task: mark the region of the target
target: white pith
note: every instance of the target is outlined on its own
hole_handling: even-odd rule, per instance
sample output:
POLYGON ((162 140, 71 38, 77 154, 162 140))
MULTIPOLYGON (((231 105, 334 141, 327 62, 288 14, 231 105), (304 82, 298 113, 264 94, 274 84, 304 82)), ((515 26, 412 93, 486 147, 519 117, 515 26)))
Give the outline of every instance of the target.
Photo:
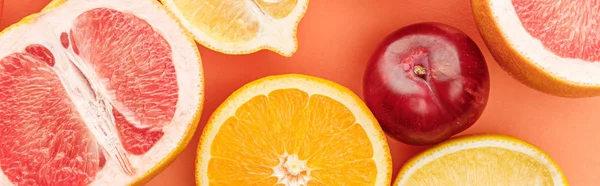
POLYGON ((300 160, 297 155, 290 155, 286 154, 281 157, 278 165, 272 168, 274 172, 272 176, 279 178, 277 184, 283 184, 287 186, 303 186, 307 185, 310 179, 309 175, 311 170, 307 167, 306 160, 300 160), (304 172, 305 174, 301 174, 304 172))
POLYGON ((434 152, 422 157, 408 168, 404 174, 399 175, 396 186, 401 186, 405 185, 416 171, 422 167, 435 160, 456 152, 463 150, 487 147, 494 147, 506 149, 513 151, 522 153, 527 155, 538 161, 543 165, 547 167, 556 186, 562 185, 564 181, 559 170, 554 166, 550 159, 535 149, 507 140, 495 138, 485 138, 487 139, 466 142, 462 142, 443 147, 438 149, 434 152))
POLYGON ((560 57, 546 49, 540 41, 529 34, 522 25, 511 0, 486 0, 490 5, 492 14, 496 21, 499 28, 503 33, 505 38, 510 44, 517 51, 525 58, 539 67, 544 71, 560 79, 576 84, 591 86, 600 85, 600 61, 591 62, 580 59, 568 58, 560 57))
POLYGON ((244 3, 248 9, 252 12, 258 20, 259 25, 259 30, 257 36, 253 39, 251 41, 234 43, 223 42, 211 37, 203 31, 196 27, 193 23, 186 19, 173 0, 162 0, 163 4, 177 16, 181 19, 182 25, 195 35, 195 38, 208 47, 217 49, 229 53, 237 53, 253 51, 259 48, 270 47, 275 49, 286 55, 290 55, 297 50, 296 42, 296 33, 297 25, 307 8, 309 0, 298 0, 296 6, 287 17, 280 19, 276 19, 262 12, 256 3, 251 0, 237 0, 241 3, 244 3))
MULTIPOLYGON (((130 161, 137 172, 132 176, 125 174, 113 159, 107 157, 105 167, 96 174, 96 180, 89 185, 127 185, 143 176, 161 162, 180 145, 186 133, 190 128, 199 108, 203 95, 202 68, 195 43, 186 36, 184 31, 160 4, 149 0, 144 1, 134 0, 105 1, 89 0, 70 0, 56 8, 44 11, 38 15, 29 23, 10 28, 0 36, 0 59, 14 52, 23 52, 25 47, 31 44, 41 44, 48 48, 53 54, 56 62, 54 70, 58 73, 66 71, 68 63, 66 51, 61 44, 59 37, 62 32, 68 32, 75 18, 82 13, 91 9, 101 7, 114 9, 123 12, 131 13, 148 22, 156 31, 160 33, 171 46, 179 90, 176 110, 171 123, 165 124, 163 137, 145 154, 141 156, 129 155, 130 161)), ((0 185, 7 186, 13 185, 0 169, 0 185)), ((76 82, 63 82, 68 88, 80 86, 71 84, 76 82)), ((74 100, 75 104, 83 100, 74 100)))
POLYGON ((377 168, 377 177, 375 185, 379 186, 383 186, 389 181, 388 172, 391 168, 387 161, 389 160, 389 153, 387 150, 387 143, 380 129, 376 128, 377 123, 373 123, 369 115, 366 114, 369 110, 362 110, 367 107, 362 102, 358 102, 354 97, 331 86, 302 76, 289 76, 284 78, 280 78, 260 80, 260 83, 251 83, 241 91, 237 92, 234 99, 228 98, 213 115, 212 121, 207 126, 207 130, 203 134, 203 138, 199 148, 202 150, 198 152, 199 161, 196 168, 199 185, 204 186, 209 185, 208 172, 208 164, 211 157, 211 148, 212 142, 219 131, 222 125, 229 117, 233 116, 238 108, 252 98, 258 95, 267 95, 274 90, 291 88, 295 88, 306 92, 309 96, 317 94, 321 95, 325 95, 345 105, 353 114, 356 120, 355 123, 360 124, 365 131, 369 139, 373 145, 373 159, 377 168))

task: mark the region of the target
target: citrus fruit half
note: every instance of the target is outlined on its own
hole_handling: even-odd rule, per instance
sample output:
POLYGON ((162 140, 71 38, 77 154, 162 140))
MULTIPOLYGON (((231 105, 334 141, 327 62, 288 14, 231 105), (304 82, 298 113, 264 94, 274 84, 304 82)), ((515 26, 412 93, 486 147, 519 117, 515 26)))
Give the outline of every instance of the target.
POLYGON ((539 185, 553 186, 568 185, 567 181, 559 167, 551 158, 540 149, 525 141, 509 136, 492 134, 484 135, 480 134, 457 137, 437 145, 414 157, 406 163, 400 171, 394 185, 400 186, 419 185, 539 185))
POLYGON ((512 76, 527 86, 548 94, 564 97, 587 97, 600 95, 600 36, 598 32, 600 28, 600 21, 599 0, 563 1, 500 0, 472 0, 472 10, 479 30, 485 42, 491 53, 500 66, 512 76))
POLYGON ((125 185, 145 182, 172 161, 184 149, 195 131, 202 107, 203 97, 203 75, 200 56, 192 37, 164 7, 154 0, 121 0, 117 1, 67 0, 52 2, 39 13, 31 15, 4 30, 0 36, 0 119, 0 185, 125 185))
POLYGON ((375 185, 380 186, 389 185, 391 181, 391 157, 385 136, 375 119, 362 101, 348 89, 327 80, 311 76, 288 74, 265 77, 247 84, 236 91, 220 105, 210 118, 201 137, 198 151, 196 177, 198 185, 353 185, 375 185))
POLYGON ((195 37, 196 41, 206 47, 219 52, 227 54, 246 54, 255 52, 264 49, 270 50, 287 57, 293 55, 296 51, 298 47, 296 37, 298 25, 308 7, 309 0, 249 0, 245 1, 235 0, 161 0, 164 5, 173 12, 180 19, 182 23, 195 37))

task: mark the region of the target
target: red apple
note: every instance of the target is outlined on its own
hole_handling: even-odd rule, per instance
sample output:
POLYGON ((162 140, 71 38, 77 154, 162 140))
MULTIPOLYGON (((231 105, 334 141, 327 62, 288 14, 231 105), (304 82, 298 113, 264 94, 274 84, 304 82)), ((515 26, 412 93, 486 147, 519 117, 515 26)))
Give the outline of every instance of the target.
POLYGON ((487 103, 489 92, 489 75, 487 66, 481 51, 468 35, 456 28, 440 23, 427 22, 414 24, 399 29, 387 36, 372 56, 367 67, 364 78, 364 99, 385 132, 395 139, 411 145, 429 145, 441 142, 471 127, 480 117, 487 103))

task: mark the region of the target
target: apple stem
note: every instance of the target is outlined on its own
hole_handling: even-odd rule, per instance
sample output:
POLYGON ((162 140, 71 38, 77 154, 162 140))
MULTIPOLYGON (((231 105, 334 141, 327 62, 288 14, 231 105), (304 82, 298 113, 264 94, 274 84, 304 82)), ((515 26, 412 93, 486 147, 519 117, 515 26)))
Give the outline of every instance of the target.
POLYGON ((425 76, 427 72, 425 68, 423 66, 419 65, 415 65, 414 68, 414 73, 421 78, 425 78, 425 76))

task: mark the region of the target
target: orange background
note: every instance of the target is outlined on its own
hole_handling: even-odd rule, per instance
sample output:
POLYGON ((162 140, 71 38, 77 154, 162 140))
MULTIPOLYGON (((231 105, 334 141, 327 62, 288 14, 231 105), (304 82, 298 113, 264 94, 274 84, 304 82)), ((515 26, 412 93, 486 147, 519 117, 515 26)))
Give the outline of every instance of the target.
MULTIPOLYGON (((300 24, 298 33, 299 50, 292 58, 286 58, 267 51, 262 51, 255 54, 239 56, 224 55, 199 46, 205 71, 206 100, 201 122, 195 135, 188 147, 173 164, 152 180, 148 185, 153 186, 176 185, 180 186, 194 185, 194 161, 198 138, 207 119, 215 108, 232 92, 246 83, 258 78, 273 74, 298 73, 316 76, 332 80, 350 88, 360 96, 362 95, 362 76, 368 58, 382 38, 395 29, 413 23, 423 21, 436 21, 452 25, 464 31, 476 41, 487 59, 491 76, 491 90, 489 102, 481 119, 465 133, 498 133, 512 135, 528 141, 544 150, 562 167, 567 178, 572 185, 596 185, 600 183, 600 154, 598 131, 600 127, 600 115, 596 109, 600 107, 600 98, 580 99, 568 99, 549 96, 535 91, 520 84, 499 68, 484 45, 475 27, 468 0, 429 0, 423 1, 405 0, 312 0, 305 16, 300 24)), ((24 17, 41 9, 50 0, 5 0, 0 27, 2 29, 24 17)), ((393 152, 394 175, 407 159, 424 149, 424 147, 411 147, 389 139, 392 154, 393 152)))

